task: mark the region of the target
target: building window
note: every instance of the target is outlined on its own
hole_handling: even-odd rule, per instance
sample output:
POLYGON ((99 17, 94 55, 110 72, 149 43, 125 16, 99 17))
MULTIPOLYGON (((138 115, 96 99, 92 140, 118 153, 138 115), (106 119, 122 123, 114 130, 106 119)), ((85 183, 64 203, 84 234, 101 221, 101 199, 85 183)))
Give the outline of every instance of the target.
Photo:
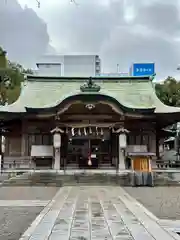
POLYGON ((38 134, 34 136, 35 138, 35 142, 34 140, 35 143, 33 144, 38 145, 42 145, 42 135, 38 134))
POLYGON ((31 146, 34 145, 53 145, 53 138, 51 134, 32 134, 28 136, 28 155, 30 155, 31 150, 31 146))
POLYGON ((42 145, 52 145, 53 144, 52 135, 46 134, 47 135, 43 135, 42 138, 42 145))

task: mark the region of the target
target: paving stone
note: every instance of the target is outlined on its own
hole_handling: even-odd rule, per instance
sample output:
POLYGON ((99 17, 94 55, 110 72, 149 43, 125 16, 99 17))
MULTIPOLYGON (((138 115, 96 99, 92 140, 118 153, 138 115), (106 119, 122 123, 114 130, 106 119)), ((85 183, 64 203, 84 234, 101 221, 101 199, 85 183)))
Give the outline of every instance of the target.
POLYGON ((168 240, 172 239, 160 226, 150 220, 148 216, 144 217, 143 213, 138 206, 136 207, 132 204, 136 209, 135 214, 129 205, 130 201, 126 204, 125 197, 121 188, 117 187, 85 187, 62 188, 61 194, 52 204, 47 213, 36 228, 29 240, 36 240, 34 239, 42 240, 46 239, 53 240, 59 239, 64 240, 135 240, 149 240, 160 239, 158 238, 154 238, 148 230, 147 232, 147 227, 153 231, 159 231, 164 236, 163 240, 168 240), (148 227, 148 223, 150 223, 151 227, 148 227), (143 223, 142 219, 145 219, 143 223), (154 230, 152 228, 153 225, 154 230))

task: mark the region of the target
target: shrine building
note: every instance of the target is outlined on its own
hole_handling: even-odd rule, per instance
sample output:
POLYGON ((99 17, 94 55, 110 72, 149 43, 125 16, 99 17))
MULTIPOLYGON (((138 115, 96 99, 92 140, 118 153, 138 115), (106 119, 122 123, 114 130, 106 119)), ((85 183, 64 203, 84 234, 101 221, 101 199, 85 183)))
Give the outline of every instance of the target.
POLYGON ((29 75, 23 84, 20 96, 17 101, 10 105, 0 107, 0 114, 1 124, 5 131, 5 137, 4 168, 12 168, 14 164, 16 168, 53 169, 59 170, 66 169, 83 169, 87 168, 100 169, 115 169, 122 170, 126 168, 125 159, 129 152, 153 152, 158 160, 159 156, 159 149, 160 141, 164 136, 163 128, 180 120, 180 108, 166 106, 157 98, 151 78, 146 77, 67 77, 37 76, 29 75))

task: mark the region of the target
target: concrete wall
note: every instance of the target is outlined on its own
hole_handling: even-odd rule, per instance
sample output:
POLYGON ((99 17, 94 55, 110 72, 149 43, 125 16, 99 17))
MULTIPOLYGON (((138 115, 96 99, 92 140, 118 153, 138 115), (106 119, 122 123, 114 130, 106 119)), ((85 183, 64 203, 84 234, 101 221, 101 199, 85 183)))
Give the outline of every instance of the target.
POLYGON ((95 56, 65 56, 64 59, 64 76, 77 77, 84 77, 95 76, 95 65, 96 67, 95 60, 95 56))
POLYGON ((38 74, 40 73, 43 76, 61 76, 62 74, 62 66, 59 62, 59 64, 39 64, 39 71, 35 73, 39 73, 38 74))
POLYGON ((99 68, 99 72, 100 74, 101 64, 100 59, 95 55, 47 55, 39 59, 37 64, 38 68, 35 72, 36 75, 49 76, 55 76, 76 77, 86 77, 95 76, 99 68))

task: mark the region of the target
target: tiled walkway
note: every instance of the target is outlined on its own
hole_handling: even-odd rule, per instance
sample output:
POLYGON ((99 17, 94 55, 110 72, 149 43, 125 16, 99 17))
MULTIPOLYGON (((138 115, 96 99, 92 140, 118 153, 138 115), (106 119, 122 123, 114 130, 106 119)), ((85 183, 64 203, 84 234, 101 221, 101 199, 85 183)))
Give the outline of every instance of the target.
POLYGON ((32 224, 30 228, 26 231, 21 240, 42 240, 46 239, 53 240, 119 240, 152 240, 157 239, 170 240, 175 239, 169 232, 165 230, 141 208, 137 203, 132 201, 121 187, 64 187, 58 192, 53 200, 48 204, 37 218, 32 224))

